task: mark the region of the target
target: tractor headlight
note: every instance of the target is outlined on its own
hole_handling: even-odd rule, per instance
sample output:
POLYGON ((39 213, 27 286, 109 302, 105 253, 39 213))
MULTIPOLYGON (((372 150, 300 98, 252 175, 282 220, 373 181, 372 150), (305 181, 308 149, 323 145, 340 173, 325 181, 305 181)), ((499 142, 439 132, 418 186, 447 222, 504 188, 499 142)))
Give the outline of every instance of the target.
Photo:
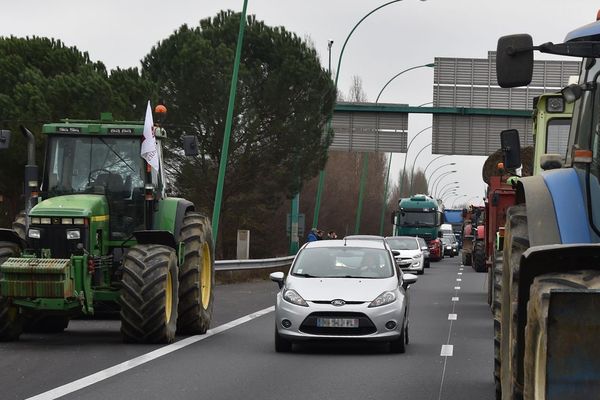
POLYGON ((71 218, 62 218, 61 220, 61 224, 68 225, 72 225, 73 223, 73 219, 71 218))
POLYGON ((41 237, 41 232, 39 229, 35 229, 31 228, 28 231, 28 237, 34 239, 40 239, 41 237))
POLYGON ((562 96, 560 97, 551 97, 547 99, 546 107, 546 111, 550 113, 560 113, 564 112, 565 107, 564 106, 564 100, 562 96))
POLYGON ((51 224, 51 218, 47 217, 43 217, 41 218, 40 219, 40 223, 43 224, 51 224))
POLYGON ((85 219, 83 218, 74 218, 73 221, 74 224, 77 225, 84 225, 85 223, 85 219))
POLYGON ((79 229, 76 229, 72 230, 67 230, 66 235, 68 240, 76 240, 81 238, 81 234, 79 229))
POLYGON ((32 217, 31 220, 31 224, 38 224, 38 226, 41 222, 39 217, 32 217))

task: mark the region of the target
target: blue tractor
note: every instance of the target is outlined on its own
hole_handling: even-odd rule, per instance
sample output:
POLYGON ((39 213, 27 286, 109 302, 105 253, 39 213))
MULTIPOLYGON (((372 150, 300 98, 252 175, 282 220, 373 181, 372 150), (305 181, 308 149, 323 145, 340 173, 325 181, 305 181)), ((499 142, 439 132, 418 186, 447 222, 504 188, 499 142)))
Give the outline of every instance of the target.
MULTIPOLYGON (((496 395, 503 399, 576 399, 598 398, 600 392, 600 284, 600 122, 600 20, 568 33, 563 44, 545 43, 534 47, 531 36, 524 34, 505 36, 499 39, 497 51, 497 76, 499 85, 506 88, 529 85, 532 78, 534 50, 551 54, 578 57, 582 59, 579 81, 562 89, 562 95, 549 106, 556 108, 564 107, 566 103, 574 103, 574 112, 569 137, 556 138, 563 145, 556 154, 546 154, 539 158, 543 171, 540 175, 520 179, 517 185, 516 204, 508 210, 503 247, 501 319, 495 325, 496 350, 495 355, 496 395)), ((520 165, 518 131, 502 131, 502 147, 505 152, 505 166, 509 168, 520 165)))

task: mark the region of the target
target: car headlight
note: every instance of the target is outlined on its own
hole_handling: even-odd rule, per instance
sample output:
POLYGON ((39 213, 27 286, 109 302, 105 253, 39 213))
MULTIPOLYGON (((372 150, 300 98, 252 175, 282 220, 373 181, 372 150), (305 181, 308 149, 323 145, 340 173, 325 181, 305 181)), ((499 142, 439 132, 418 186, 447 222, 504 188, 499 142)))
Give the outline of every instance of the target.
POLYGON ((31 227, 28 231, 28 237, 34 239, 40 239, 41 237, 41 231, 37 229, 33 229, 31 227))
POLYGON ((419 253, 418 255, 415 255, 411 257, 415 260, 419 260, 421 256, 419 253))
POLYGON ((67 230, 66 235, 67 239, 70 240, 76 240, 81 238, 81 234, 79 229, 75 229, 73 230, 67 230))
POLYGON ((395 302, 397 297, 395 293, 391 291, 386 291, 381 294, 369 304, 369 308, 377 307, 389 304, 395 302))
POLYGON ((293 304, 300 306, 308 307, 307 303, 295 290, 291 289, 286 289, 283 294, 283 298, 287 301, 293 304))

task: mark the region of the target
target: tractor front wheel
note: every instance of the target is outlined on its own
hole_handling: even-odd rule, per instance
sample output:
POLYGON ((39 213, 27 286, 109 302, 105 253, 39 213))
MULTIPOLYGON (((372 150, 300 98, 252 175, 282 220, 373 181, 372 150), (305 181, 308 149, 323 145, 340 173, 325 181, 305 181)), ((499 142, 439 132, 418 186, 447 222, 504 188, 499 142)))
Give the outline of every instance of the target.
POLYGON ((174 249, 163 245, 143 244, 131 247, 124 256, 122 286, 120 297, 121 309, 121 331, 124 341, 139 343, 169 343, 173 341, 176 333, 179 283, 178 278, 177 258, 174 249))
POLYGON ((486 272, 486 265, 485 244, 483 241, 479 240, 474 244, 472 256, 472 266, 476 272, 486 272))
MULTIPOLYGON (((18 339, 23 329, 23 321, 22 316, 19 312, 18 308, 12 305, 10 299, 0 296, 0 341, 13 341, 18 339)), ((7 258, 16 257, 20 254, 20 247, 16 244, 12 242, 0 242, 0 266, 7 258)))
POLYGON ((214 260, 212 231, 210 220, 198 212, 187 212, 184 218, 180 240, 184 243, 183 260, 179 277, 179 309, 178 332, 188 334, 204 334, 208 330, 212 318, 213 304, 214 272, 214 260))

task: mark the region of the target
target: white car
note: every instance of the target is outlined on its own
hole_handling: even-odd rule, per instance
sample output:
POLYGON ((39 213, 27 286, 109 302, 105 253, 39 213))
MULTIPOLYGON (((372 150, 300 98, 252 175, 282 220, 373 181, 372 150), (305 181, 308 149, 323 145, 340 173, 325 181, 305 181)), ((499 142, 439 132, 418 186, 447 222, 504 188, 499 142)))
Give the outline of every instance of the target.
POLYGON ((395 266, 391 251, 384 241, 362 240, 329 240, 306 243, 295 258, 286 279, 282 271, 270 274, 271 280, 277 282, 281 290, 277 295, 275 314, 275 351, 280 352, 290 352, 294 341, 330 339, 388 341, 392 352, 403 353, 408 342, 408 316, 409 304, 407 290, 409 285, 416 282, 417 276, 410 274, 404 274, 395 266))
POLYGON ((395 259, 399 267, 404 271, 413 271, 419 274, 424 274, 425 258, 424 251, 421 247, 418 238, 410 236, 392 236, 385 239, 389 246, 394 252, 395 259))

